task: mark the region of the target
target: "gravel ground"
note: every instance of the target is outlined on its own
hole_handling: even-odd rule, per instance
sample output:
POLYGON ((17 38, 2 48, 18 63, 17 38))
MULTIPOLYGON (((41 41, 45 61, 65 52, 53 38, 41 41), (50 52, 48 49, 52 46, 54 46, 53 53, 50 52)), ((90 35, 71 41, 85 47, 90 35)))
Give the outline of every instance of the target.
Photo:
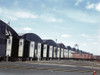
POLYGON ((49 64, 59 64, 68 65, 72 65, 83 66, 87 66, 96 67, 100 67, 100 62, 92 61, 82 61, 70 60, 51 60, 47 61, 45 60, 43 61, 27 61, 25 62, 34 63, 41 63, 46 64, 44 63, 49 64))
POLYGON ((7 73, 8 71, 8 75, 19 75, 23 75, 23 72, 21 71, 24 71, 24 75, 27 74, 30 75, 45 75, 43 74, 49 75, 49 74, 51 75, 51 72, 50 74, 49 72, 53 71, 53 74, 52 75, 61 75, 61 74, 66 75, 66 74, 71 75, 92 75, 93 73, 93 70, 96 70, 97 74, 98 75, 100 75, 100 66, 100 62, 83 61, 67 60, 48 60, 50 61, 43 60, 45 61, 41 60, 43 61, 25 61, 21 62, 23 61, 13 62, 1 62, 0 65, 1 65, 0 68, 1 72, 0 70, 0 75, 7 75, 7 73), (15 72, 11 70, 16 70, 15 72), (99 69, 95 69, 95 68, 99 68, 99 69), (43 71, 45 72, 47 73, 43 73, 43 71), (28 73, 26 72, 30 72, 30 74, 28 73), (31 72, 29 71, 34 70, 31 72), (37 70, 37 72, 34 71, 37 70), (90 72, 91 70, 92 72, 90 72), (12 74, 11 73, 12 71, 12 74))

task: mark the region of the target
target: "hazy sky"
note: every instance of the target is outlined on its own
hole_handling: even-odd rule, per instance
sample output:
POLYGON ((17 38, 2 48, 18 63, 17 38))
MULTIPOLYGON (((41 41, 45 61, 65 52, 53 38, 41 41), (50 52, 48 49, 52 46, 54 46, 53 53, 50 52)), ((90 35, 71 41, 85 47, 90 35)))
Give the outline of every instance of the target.
POLYGON ((53 40, 57 39, 57 42, 60 43, 62 42, 63 43, 67 46, 69 45, 73 47, 74 47, 74 44, 78 44, 79 45, 79 49, 85 51, 90 52, 96 55, 100 55, 100 18, 100 0, 0 0, 0 19, 7 23, 8 22, 10 21, 10 26, 16 30, 18 34, 19 33, 25 33, 29 32, 34 33, 38 35, 43 39, 53 39, 53 40))

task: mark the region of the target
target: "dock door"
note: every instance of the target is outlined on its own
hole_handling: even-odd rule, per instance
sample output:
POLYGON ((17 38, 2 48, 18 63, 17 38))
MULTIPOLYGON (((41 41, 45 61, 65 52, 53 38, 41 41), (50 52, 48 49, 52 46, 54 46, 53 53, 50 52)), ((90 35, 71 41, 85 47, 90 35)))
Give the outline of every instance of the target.
POLYGON ((24 52, 23 56, 23 60, 29 60, 29 50, 30 42, 26 40, 25 39, 24 46, 24 50, 23 54, 24 52))
POLYGON ((11 56, 11 60, 17 60, 18 56, 18 49, 19 43, 19 39, 15 38, 13 38, 12 45, 12 49, 11 56))

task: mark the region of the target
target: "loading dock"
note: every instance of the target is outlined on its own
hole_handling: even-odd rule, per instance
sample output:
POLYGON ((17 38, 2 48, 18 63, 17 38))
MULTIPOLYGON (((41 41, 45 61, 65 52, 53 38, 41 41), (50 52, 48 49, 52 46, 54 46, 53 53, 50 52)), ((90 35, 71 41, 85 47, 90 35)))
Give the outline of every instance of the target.
POLYGON ((0 56, 5 60, 6 60, 5 57, 7 57, 7 60, 13 60, 17 60, 18 52, 18 38, 19 38, 17 33, 7 24, 4 22, 0 20, 0 38, 2 39, 1 43, 3 44, 0 44, 1 49, 0 47, 0 54, 1 52, 0 56), (2 38, 3 36, 3 40, 2 38), (1 45, 2 45, 2 46, 1 47, 1 45), (9 59, 9 58, 10 58, 11 59, 9 59))
POLYGON ((40 61, 41 57, 41 49, 42 45, 41 47, 42 43, 42 39, 37 35, 32 33, 28 33, 20 35, 20 38, 23 39, 24 39, 23 50, 23 59, 26 60, 34 60, 39 59, 40 61))
MULTIPOLYGON (((48 45, 47 48, 47 59, 55 59, 54 54, 55 53, 56 49, 56 45, 57 46, 55 42, 56 41, 50 40, 43 40, 43 43, 48 45), (55 51, 53 50, 55 49, 55 51), (55 48, 54 48, 54 47, 55 47, 55 48)), ((56 55, 55 54, 55 56, 56 56, 56 55)))

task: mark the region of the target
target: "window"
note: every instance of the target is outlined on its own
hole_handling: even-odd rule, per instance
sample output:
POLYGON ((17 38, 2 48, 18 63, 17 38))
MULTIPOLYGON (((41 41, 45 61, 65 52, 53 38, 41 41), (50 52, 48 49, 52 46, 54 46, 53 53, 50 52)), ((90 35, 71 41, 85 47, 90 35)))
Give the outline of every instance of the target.
POLYGON ((22 45, 22 42, 20 42, 19 45, 22 45))
POLYGON ((31 44, 31 47, 33 47, 33 44, 31 44))
POLYGON ((11 42, 10 38, 8 41, 9 45, 11 42))
POLYGON ((79 54, 76 54, 76 56, 79 56, 79 54))

